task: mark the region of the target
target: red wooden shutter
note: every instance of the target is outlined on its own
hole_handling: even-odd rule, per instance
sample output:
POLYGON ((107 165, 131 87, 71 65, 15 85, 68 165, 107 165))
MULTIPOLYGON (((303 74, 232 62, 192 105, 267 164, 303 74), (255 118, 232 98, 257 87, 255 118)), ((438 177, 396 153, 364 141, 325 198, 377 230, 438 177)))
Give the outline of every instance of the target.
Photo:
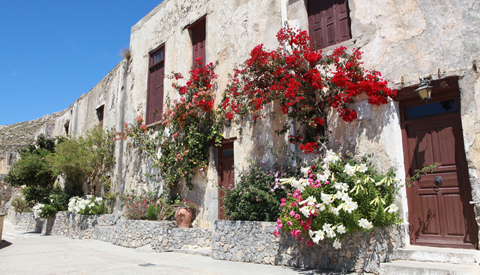
POLYGON ((190 29, 192 32, 192 46, 193 50, 192 57, 193 57, 192 64, 195 64, 195 59, 200 58, 202 58, 203 63, 205 64, 206 60, 206 52, 205 48, 206 36, 206 22, 205 18, 203 18, 198 21, 194 23, 190 29))
POLYGON ((145 119, 147 124, 151 124, 156 122, 160 120, 163 110, 164 84, 164 69, 165 49, 163 46, 157 50, 150 54, 149 63, 148 91, 147 94, 147 114, 145 119))
POLYGON ((351 38, 350 29, 350 23, 349 12, 347 4, 347 0, 311 0, 308 2, 309 30, 313 45, 321 49, 347 40, 351 38))

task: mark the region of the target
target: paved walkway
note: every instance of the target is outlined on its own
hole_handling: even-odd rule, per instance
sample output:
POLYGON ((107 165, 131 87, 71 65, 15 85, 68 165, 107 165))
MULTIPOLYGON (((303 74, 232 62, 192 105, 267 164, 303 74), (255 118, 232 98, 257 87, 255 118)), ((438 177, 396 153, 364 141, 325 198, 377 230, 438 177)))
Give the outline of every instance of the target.
POLYGON ((324 272, 285 267, 214 260, 209 257, 179 253, 139 253, 132 249, 113 245, 113 244, 91 239, 76 240, 63 236, 48 236, 20 231, 15 231, 15 226, 8 221, 4 222, 3 239, 0 246, 0 275, 18 274, 122 274, 226 274, 230 275, 243 274, 253 275, 258 274, 338 274, 336 273, 324 272))

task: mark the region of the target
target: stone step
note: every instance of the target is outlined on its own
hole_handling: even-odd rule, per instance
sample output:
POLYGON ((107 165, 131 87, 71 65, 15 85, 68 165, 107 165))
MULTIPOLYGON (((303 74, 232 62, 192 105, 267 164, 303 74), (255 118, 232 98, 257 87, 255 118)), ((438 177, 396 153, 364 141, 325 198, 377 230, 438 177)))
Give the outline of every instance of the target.
POLYGON ((400 260, 414 261, 427 262, 448 263, 453 264, 476 264, 480 263, 480 251, 469 249, 442 248, 440 247, 412 246, 405 246, 407 247, 397 249, 397 252, 400 260))
POLYGON ((457 264, 425 262, 411 261, 401 260, 397 260, 389 263, 380 263, 380 275, 395 275, 399 274, 406 275, 480 275, 480 266, 478 265, 457 264))
POLYGON ((172 252, 181 253, 187 254, 204 256, 208 257, 212 257, 212 247, 202 247, 198 248, 182 249, 173 249, 172 252))

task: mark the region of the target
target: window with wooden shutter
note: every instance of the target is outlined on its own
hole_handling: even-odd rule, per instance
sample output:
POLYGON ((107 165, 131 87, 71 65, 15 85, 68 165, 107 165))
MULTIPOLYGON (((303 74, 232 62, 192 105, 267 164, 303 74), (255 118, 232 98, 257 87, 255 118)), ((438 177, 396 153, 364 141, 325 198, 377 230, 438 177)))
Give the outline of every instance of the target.
MULTIPOLYGON (((96 112, 99 123, 99 126, 102 130, 103 126, 104 116, 104 105, 101 106, 96 109, 96 112)), ((68 129, 66 129, 67 131, 67 135, 68 133, 68 129)))
POLYGON ((308 3, 309 28, 310 36, 312 40, 312 44, 320 49, 351 39, 350 22, 348 4, 347 0, 309 0, 308 3))
POLYGON ((165 56, 165 49, 164 44, 150 53, 149 60, 149 73, 148 80, 147 103, 147 112, 145 120, 147 125, 154 123, 160 120, 162 116, 163 108, 164 86, 164 78, 165 74, 164 70, 165 56))
POLYGON ((204 65, 206 62, 206 51, 205 47, 206 39, 206 17, 204 16, 195 22, 186 27, 191 33, 192 45, 192 64, 195 64, 195 60, 198 58, 202 58, 204 65))

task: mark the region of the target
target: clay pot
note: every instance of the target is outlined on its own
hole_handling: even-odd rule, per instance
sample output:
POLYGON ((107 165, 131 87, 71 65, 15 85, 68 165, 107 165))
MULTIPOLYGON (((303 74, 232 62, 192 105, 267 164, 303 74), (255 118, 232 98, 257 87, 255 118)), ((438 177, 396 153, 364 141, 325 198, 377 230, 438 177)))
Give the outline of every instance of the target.
POLYGON ((175 211, 175 219, 177 224, 177 228, 189 228, 191 223, 192 217, 192 212, 189 208, 181 207, 175 211))

